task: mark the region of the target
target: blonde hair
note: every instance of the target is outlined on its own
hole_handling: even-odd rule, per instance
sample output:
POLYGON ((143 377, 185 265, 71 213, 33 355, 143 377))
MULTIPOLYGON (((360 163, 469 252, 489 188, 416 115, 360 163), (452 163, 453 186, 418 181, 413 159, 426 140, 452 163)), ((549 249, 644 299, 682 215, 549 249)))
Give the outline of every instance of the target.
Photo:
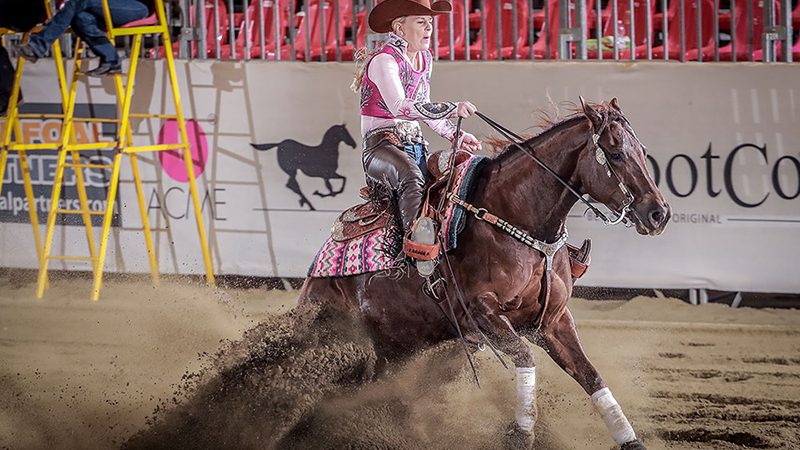
MULTIPOLYGON (((358 49, 354 54, 354 61, 355 65, 354 78, 350 87, 353 92, 359 93, 360 91, 366 66, 371 56, 383 49, 385 42, 376 46, 376 48, 372 50, 365 48, 358 49)), ((397 27, 405 22, 407 16, 403 16, 394 19, 391 24, 391 28, 393 33, 397 34, 397 27)))

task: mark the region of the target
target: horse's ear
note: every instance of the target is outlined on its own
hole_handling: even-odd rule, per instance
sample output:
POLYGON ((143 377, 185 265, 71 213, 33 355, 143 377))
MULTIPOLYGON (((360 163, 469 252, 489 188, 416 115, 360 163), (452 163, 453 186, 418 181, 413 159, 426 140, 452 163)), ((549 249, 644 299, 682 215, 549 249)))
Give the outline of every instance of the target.
POLYGON ((601 127, 603 122, 603 118, 602 114, 592 107, 591 105, 587 104, 582 96, 579 96, 580 101, 582 109, 585 115, 589 118, 592 123, 595 130, 599 130, 601 127))
POLYGON ((616 97, 615 97, 611 100, 610 104, 614 109, 621 113, 622 113, 621 107, 619 105, 618 101, 616 97))

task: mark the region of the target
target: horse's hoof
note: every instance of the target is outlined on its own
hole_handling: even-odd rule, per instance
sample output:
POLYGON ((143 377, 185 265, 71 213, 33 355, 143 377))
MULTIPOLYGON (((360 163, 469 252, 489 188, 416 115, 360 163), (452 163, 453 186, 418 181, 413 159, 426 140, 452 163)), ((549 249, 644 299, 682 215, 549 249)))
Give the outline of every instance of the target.
POLYGON ((632 440, 634 441, 627 442, 621 445, 620 450, 646 450, 646 448, 642 442, 637 438, 638 439, 632 440))
POLYGON ((504 448, 509 449, 533 449, 534 436, 533 433, 523 430, 514 422, 507 430, 505 434, 505 444, 504 448))

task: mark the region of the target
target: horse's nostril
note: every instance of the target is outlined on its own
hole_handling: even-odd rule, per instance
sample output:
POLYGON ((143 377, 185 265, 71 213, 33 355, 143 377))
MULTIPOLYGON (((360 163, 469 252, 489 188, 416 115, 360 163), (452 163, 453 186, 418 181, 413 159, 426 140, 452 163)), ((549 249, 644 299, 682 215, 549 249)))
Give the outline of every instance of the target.
POLYGON ((657 225, 661 223, 664 217, 664 216, 660 210, 656 209, 655 210, 651 210, 650 215, 649 213, 651 223, 654 225, 657 225))

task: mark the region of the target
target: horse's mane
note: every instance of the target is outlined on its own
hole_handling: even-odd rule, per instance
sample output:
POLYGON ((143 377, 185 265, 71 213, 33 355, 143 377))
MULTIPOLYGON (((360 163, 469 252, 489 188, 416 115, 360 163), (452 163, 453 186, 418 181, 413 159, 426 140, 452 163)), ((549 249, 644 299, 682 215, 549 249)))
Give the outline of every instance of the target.
MULTIPOLYGON (((552 133, 571 126, 579 122, 587 119, 581 107, 573 102, 564 102, 557 104, 551 101, 549 109, 540 109, 534 112, 539 121, 532 127, 541 129, 540 133, 533 135, 520 135, 533 147, 552 133), (562 109, 568 113, 562 115, 562 109)), ((490 152, 493 159, 502 160, 513 154, 511 141, 492 136, 483 139, 491 148, 490 152)), ((620 114, 608 102, 586 104, 608 118, 620 114)))

